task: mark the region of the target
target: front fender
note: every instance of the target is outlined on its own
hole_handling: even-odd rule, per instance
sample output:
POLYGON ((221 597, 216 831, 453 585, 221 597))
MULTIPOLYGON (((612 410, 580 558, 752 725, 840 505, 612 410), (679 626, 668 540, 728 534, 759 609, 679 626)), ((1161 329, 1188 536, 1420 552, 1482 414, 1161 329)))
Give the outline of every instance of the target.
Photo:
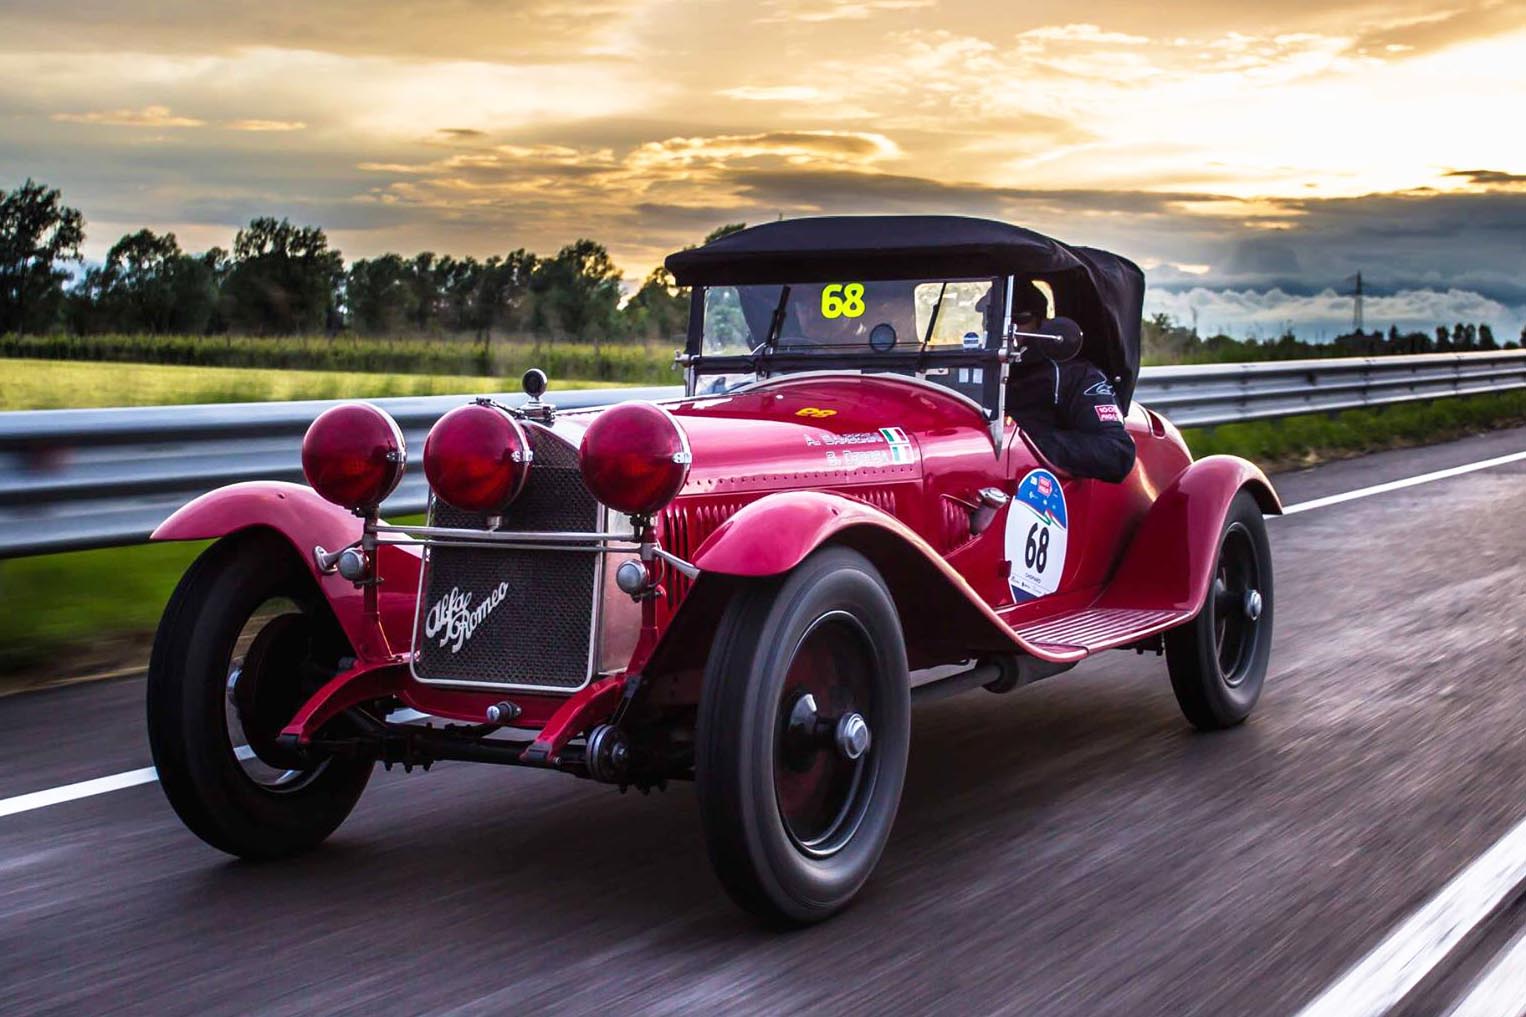
POLYGON ((1193 462, 1157 497, 1137 530, 1125 555, 1098 606, 1123 609, 1169 610, 1195 616, 1206 600, 1216 564, 1220 534, 1233 499, 1243 488, 1253 495, 1264 514, 1282 514, 1281 502, 1263 471, 1250 462, 1233 456, 1215 455, 1193 462))
POLYGON ((349 545, 362 537, 363 520, 323 499, 310 488, 287 482, 255 481, 230 485, 200 496, 176 511, 150 534, 153 541, 182 541, 220 538, 254 528, 272 529, 287 539, 325 597, 360 660, 377 663, 409 648, 421 565, 421 549, 402 544, 382 544, 377 550, 376 573, 380 580, 378 595, 378 619, 367 616, 363 589, 335 574, 319 572, 313 553, 317 545, 332 550, 349 545))
POLYGON ((703 577, 758 579, 781 575, 794 568, 816 549, 828 543, 850 546, 866 556, 882 576, 896 602, 911 657, 926 663, 946 663, 985 653, 1025 653, 1050 661, 1071 661, 1085 654, 1031 645, 1002 620, 969 583, 924 540, 896 518, 872 506, 845 496, 821 492, 780 492, 749 503, 717 528, 695 553, 693 561, 703 577))

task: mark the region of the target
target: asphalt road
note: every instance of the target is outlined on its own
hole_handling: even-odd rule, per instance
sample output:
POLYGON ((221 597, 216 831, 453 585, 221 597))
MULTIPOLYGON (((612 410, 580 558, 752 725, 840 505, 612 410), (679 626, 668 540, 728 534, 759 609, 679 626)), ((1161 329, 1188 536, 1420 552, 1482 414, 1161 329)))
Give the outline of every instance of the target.
MULTIPOLYGON (((1245 727, 1216 735, 1193 734, 1177 711, 1161 659, 1118 653, 1004 698, 977 691, 917 709, 909 779, 896 831, 880 868, 855 907, 827 925, 783 936, 758 931, 728 903, 706 866, 691 787, 645 798, 553 774, 444 763, 428 774, 379 773, 353 816, 320 852, 269 866, 230 861, 184 831, 154 783, 0 819, 0 1012, 7 1014, 490 1014, 525 1011, 572 1013, 987 1013, 1081 1015, 1292 1014, 1526 815, 1526 591, 1526 462, 1293 515, 1272 523, 1278 602, 1272 674, 1259 710, 1245 727)), ((148 765, 138 679, 0 699, 0 798, 148 765)), ((1433 448, 1377 455, 1276 478, 1290 504, 1526 448, 1526 431, 1510 431, 1433 448)))

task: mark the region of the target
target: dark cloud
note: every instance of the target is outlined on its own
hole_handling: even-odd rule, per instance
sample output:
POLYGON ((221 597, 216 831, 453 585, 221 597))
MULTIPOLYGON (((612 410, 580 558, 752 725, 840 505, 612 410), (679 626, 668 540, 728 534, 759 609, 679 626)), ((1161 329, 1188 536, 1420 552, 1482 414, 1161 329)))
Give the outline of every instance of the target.
POLYGON ((1484 186, 1511 185, 1526 184, 1526 174, 1518 174, 1495 170, 1473 169, 1475 170, 1459 170, 1446 173, 1446 177, 1467 179, 1471 183, 1484 186))

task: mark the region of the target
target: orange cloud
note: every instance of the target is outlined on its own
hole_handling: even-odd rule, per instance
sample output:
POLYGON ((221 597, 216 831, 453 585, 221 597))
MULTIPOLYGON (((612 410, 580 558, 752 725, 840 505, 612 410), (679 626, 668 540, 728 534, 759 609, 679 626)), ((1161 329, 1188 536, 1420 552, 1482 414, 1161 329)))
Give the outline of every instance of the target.
POLYGON ((156 105, 135 109, 117 109, 75 113, 56 113, 50 119, 59 122, 98 125, 155 128, 192 128, 204 126, 206 121, 200 119, 174 115, 168 106, 156 105))

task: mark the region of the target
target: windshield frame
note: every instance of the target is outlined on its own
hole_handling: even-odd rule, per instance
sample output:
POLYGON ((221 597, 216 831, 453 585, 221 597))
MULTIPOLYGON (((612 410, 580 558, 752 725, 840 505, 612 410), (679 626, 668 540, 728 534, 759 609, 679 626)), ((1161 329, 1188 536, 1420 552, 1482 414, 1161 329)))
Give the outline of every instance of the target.
MULTIPOLYGON (((1005 413, 1005 393, 1014 338, 1010 313, 1016 276, 991 276, 992 321, 999 323, 994 335, 989 330, 980 349, 966 349, 941 345, 925 346, 920 341, 906 349, 880 352, 852 347, 837 351, 826 350, 807 352, 781 350, 761 344, 748 354, 708 354, 703 351, 706 293, 708 289, 743 284, 719 283, 692 286, 686 349, 675 359, 684 369, 686 398, 693 398, 701 394, 700 378, 721 374, 752 374, 751 380, 734 387, 737 391, 777 377, 808 373, 855 374, 892 373, 942 387, 979 406, 991 432, 993 444, 999 448, 1005 413), (979 370, 978 396, 927 377, 961 369, 979 370)), ((808 279, 798 283, 772 285, 808 285, 833 281, 808 279)), ((911 283, 944 282, 925 278, 906 278, 911 283)))

